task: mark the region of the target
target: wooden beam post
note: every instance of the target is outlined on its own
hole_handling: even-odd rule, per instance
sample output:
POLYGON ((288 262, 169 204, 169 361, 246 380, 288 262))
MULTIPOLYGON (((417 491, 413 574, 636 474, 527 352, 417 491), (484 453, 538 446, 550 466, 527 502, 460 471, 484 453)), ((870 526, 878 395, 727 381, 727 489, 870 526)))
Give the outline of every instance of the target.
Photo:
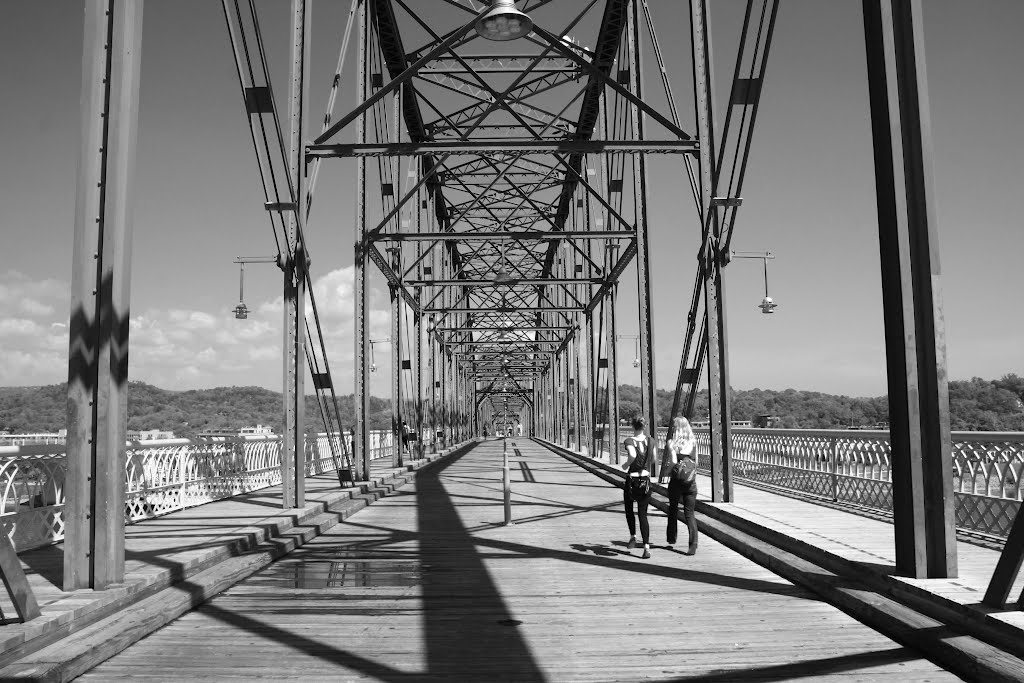
POLYGON ((863 0, 863 4, 875 167, 890 414, 896 562, 898 571, 916 578, 948 578, 957 576, 957 563, 946 360, 931 155, 931 137, 920 0, 863 0))
POLYGON ((86 588, 100 589, 124 579, 125 465, 132 210, 132 196, 137 133, 139 77, 143 2, 116 2, 112 0, 86 0, 85 9, 82 97, 82 146, 78 172, 71 295, 67 421, 67 469, 65 497, 64 591, 86 588))
POLYGON ((22 567, 14 547, 8 535, 0 533, 0 576, 21 622, 27 622, 41 615, 40 608, 22 567))

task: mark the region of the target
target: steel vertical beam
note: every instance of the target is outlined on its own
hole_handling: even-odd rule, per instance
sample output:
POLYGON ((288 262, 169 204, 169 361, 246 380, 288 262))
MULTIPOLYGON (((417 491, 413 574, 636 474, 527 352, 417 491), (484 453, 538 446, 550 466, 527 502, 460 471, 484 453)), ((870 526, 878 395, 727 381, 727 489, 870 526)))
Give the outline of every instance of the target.
MULTIPOLYGON (((416 431, 417 435, 416 446, 417 458, 421 459, 425 456, 423 443, 424 437, 424 398, 423 383, 424 379, 423 362, 423 315, 418 313, 415 317, 415 389, 416 431)), ((417 304, 421 303, 420 289, 416 288, 416 295, 417 304)))
POLYGON ((597 447, 596 417, 597 413, 597 359, 595 355, 594 321, 592 312, 586 312, 587 344, 588 397, 589 412, 591 416, 589 439, 590 456, 595 458, 598 454, 597 447))
POLYGON ((440 383, 438 370, 439 356, 438 349, 439 345, 432 334, 428 339, 430 350, 430 392, 431 408, 430 421, 431 433, 432 453, 437 453, 438 449, 438 433, 439 429, 438 412, 438 400, 440 392, 440 383))
MULTIPOLYGON (((403 461, 403 418, 402 373, 402 313, 403 301, 397 286, 389 286, 391 305, 391 362, 392 368, 391 377, 392 383, 391 390, 392 412, 393 453, 392 462, 393 466, 400 467, 403 461)), ((391 248, 391 267, 397 273, 401 273, 400 248, 391 248)))
MULTIPOLYGON (((294 210, 289 213, 287 223, 287 258, 284 271, 284 294, 283 298, 284 334, 283 372, 285 425, 282 458, 282 504, 283 508, 304 507, 305 457, 304 433, 305 429, 305 346, 306 252, 302 237, 302 211, 294 210)), ((296 207, 306 207, 304 140, 308 110, 309 60, 309 37, 311 33, 311 15, 307 0, 292 0, 291 49, 291 78, 289 90, 289 180, 296 207)))
POLYGON ((564 386, 562 382, 564 376, 563 369, 565 366, 565 351, 556 355, 553 370, 552 382, 555 422, 555 441, 561 445, 565 446, 566 430, 566 423, 562 393, 564 386))
POLYGON ((733 502, 733 492, 731 472, 731 431, 729 398, 728 353, 724 305, 724 287, 721 270, 722 262, 720 253, 721 225, 712 202, 717 181, 714 128, 714 93, 709 12, 706 0, 690 0, 695 102, 698 126, 702 220, 708 237, 701 249, 701 258, 706 262, 704 287, 708 335, 708 372, 710 415, 712 500, 716 502, 733 502))
POLYGON ((132 210, 132 198, 137 130, 143 2, 85 1, 81 107, 82 143, 77 182, 71 297, 67 421, 67 472, 65 482, 64 590, 101 589, 124 580, 125 477, 132 210))
MULTIPOLYGON (((367 359, 368 345, 368 332, 366 322, 366 313, 368 302, 367 281, 369 261, 367 241, 366 186, 367 179, 365 158, 356 161, 356 192, 355 227, 357 234, 354 263, 355 271, 355 327, 354 331, 355 353, 355 432, 353 440, 359 480, 369 480, 370 462, 368 425, 369 409, 369 379, 367 359)), ((367 94, 367 11, 365 2, 359 6, 359 36, 357 68, 357 103, 365 102, 367 94)), ((366 143, 366 113, 359 115, 356 125, 356 138, 359 143, 366 143)))
POLYGON ((948 578, 957 576, 957 563, 946 359, 932 162, 930 121, 920 0, 863 0, 875 167, 889 396, 896 562, 898 571, 915 578, 948 578))
POLYGON ((564 354, 564 369, 562 374, 563 382, 563 393, 562 408, 564 427, 563 431, 565 440, 564 443, 565 447, 570 448, 572 436, 572 411, 571 407, 572 395, 572 388, 570 383, 571 373, 571 353, 572 343, 565 346, 564 354))
MULTIPOLYGON (((632 154, 635 203, 637 251, 636 255, 639 303, 638 312, 642 409, 646 414, 649 430, 652 437, 656 435, 658 417, 653 346, 653 301, 651 287, 649 251, 649 233, 647 203, 647 187, 648 183, 646 159, 645 154, 632 154)), ((630 88, 640 101, 644 98, 642 49, 639 42, 639 25, 637 0, 633 0, 628 7, 627 36, 630 70, 630 88)), ((632 134, 634 141, 644 140, 646 135, 645 115, 636 104, 630 104, 632 134)), ((657 475, 656 469, 652 469, 652 475, 657 475)))
POLYGON ((609 429, 610 433, 609 442, 611 461, 618 465, 619 461, 620 424, 617 361, 617 332, 616 315, 617 283, 608 289, 605 305, 607 318, 608 350, 608 373, 609 429))
POLYGON ((448 388, 449 366, 449 360, 444 346, 439 344, 439 352, 441 368, 441 384, 440 389, 441 417, 442 447, 446 449, 449 445, 449 418, 450 414, 448 401, 450 393, 448 388))

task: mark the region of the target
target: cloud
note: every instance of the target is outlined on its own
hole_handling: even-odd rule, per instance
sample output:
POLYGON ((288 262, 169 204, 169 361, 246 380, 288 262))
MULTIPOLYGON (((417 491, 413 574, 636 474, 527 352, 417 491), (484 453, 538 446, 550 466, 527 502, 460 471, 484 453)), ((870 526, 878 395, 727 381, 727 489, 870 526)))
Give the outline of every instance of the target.
POLYGON ((21 318, 5 318, 0 320, 0 338, 22 336, 37 336, 45 327, 35 321, 21 318))
POLYGON ((8 270, 0 274, 0 306, 6 311, 14 307, 25 313, 43 316, 52 315, 57 305, 67 310, 69 306, 69 285, 65 282, 53 279, 34 280, 27 275, 15 270, 8 270))
POLYGON ((52 384, 64 381, 67 376, 68 333, 66 323, 69 306, 69 288, 67 283, 54 279, 35 280, 16 270, 0 271, 0 385, 52 384))
MULTIPOLYGON (((130 379, 145 381, 165 388, 182 389, 232 385, 259 385, 274 388, 281 387, 282 329, 282 297, 252 303, 249 319, 237 320, 231 309, 147 308, 133 316, 130 322, 129 371, 130 379)), ((69 284, 50 279, 36 281, 17 271, 0 272, 0 385, 53 384, 67 379, 68 330, 67 319, 69 284)), ((354 268, 348 267, 332 271, 316 279, 313 286, 329 360, 336 386, 342 391, 351 391, 354 348, 354 268)), ((367 294, 372 307, 366 313, 370 338, 385 338, 391 334, 388 293, 373 289, 367 294)), ((376 364, 385 369, 389 353, 383 353, 376 364)), ((307 306, 310 327, 314 331, 311 307, 307 306)))

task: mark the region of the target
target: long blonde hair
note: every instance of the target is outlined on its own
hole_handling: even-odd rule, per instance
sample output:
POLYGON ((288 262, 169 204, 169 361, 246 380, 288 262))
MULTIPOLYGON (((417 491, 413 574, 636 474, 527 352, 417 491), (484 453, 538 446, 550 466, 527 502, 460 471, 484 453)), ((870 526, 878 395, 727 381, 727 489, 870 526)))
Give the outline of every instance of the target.
POLYGON ((685 446, 694 443, 695 437, 690 424, 686 417, 680 416, 673 418, 672 427, 672 437, 670 444, 677 452, 681 452, 685 446))

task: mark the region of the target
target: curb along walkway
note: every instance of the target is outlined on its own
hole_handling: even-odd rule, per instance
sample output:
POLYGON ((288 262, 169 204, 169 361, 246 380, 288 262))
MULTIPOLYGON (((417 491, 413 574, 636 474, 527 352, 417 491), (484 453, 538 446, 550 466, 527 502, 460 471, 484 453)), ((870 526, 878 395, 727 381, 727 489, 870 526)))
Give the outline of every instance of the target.
POLYGON ((102 659, 103 651, 90 652, 87 643, 90 628, 111 639, 109 626, 103 631, 105 621, 121 619, 123 623, 113 627, 123 647, 308 541, 326 529, 400 487, 413 475, 408 473, 467 446, 463 444, 396 469, 388 460, 372 463, 371 480, 342 490, 334 472, 306 478, 306 507, 282 510, 280 485, 191 508, 126 526, 126 581, 103 590, 62 591, 62 544, 24 552, 18 555, 41 607, 42 616, 27 623, 0 626, 0 679, 68 680, 102 659), (156 614, 146 614, 145 601, 160 602, 156 614))
POLYGON ((778 576, 706 537, 694 558, 664 547, 664 517, 652 519, 653 557, 645 561, 627 548, 620 490, 531 440, 508 439, 514 525, 503 526, 502 441, 492 439, 418 472, 403 490, 327 530, 322 535, 85 674, 82 681, 141 680, 280 680, 487 681, 784 680, 810 677, 819 680, 947 681, 956 677, 778 576))

